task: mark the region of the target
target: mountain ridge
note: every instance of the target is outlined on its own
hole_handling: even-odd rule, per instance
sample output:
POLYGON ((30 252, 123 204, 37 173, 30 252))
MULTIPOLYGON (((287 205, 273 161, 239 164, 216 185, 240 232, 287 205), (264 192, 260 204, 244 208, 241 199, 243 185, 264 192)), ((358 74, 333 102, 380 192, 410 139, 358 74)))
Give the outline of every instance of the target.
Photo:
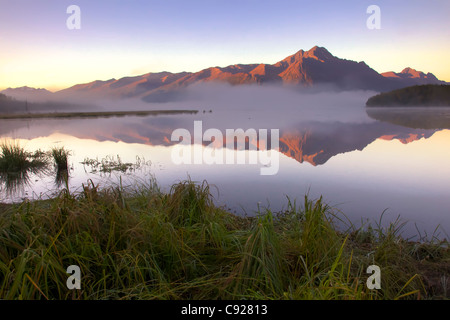
POLYGON ((322 85, 330 85, 342 90, 371 90, 383 92, 418 84, 445 84, 446 82, 438 80, 433 74, 415 70, 409 67, 404 69, 399 74, 392 71, 380 73, 369 67, 364 61, 357 62, 336 57, 323 47, 315 46, 307 51, 301 50, 273 64, 256 63, 252 64, 236 64, 223 67, 211 67, 195 72, 185 72, 173 73, 165 71, 134 76, 123 77, 119 79, 97 80, 88 83, 78 84, 54 93, 55 97, 80 96, 99 98, 138 98, 148 102, 169 100, 174 98, 190 85, 201 83, 225 83, 230 85, 255 84, 278 84, 288 86, 311 87, 322 85))

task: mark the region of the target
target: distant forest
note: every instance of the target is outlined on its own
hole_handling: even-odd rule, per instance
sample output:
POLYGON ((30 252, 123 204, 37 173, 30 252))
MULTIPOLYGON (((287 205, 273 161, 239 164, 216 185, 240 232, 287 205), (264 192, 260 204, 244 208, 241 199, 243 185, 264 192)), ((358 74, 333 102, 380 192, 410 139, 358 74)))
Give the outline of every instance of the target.
POLYGON ((0 93, 0 113, 28 113, 31 106, 31 104, 26 101, 23 101, 17 100, 0 93))
POLYGON ((81 105, 64 102, 49 101, 44 103, 45 102, 30 102, 21 100, 17 100, 4 94, 0 93, 0 114, 25 114, 30 113, 53 112, 76 111, 89 110, 93 109, 93 106, 85 105, 81 105))
POLYGON ((385 93, 379 94, 368 99, 365 105, 369 107, 380 106, 380 107, 387 106, 440 106, 450 106, 450 85, 418 85, 400 89, 385 93))

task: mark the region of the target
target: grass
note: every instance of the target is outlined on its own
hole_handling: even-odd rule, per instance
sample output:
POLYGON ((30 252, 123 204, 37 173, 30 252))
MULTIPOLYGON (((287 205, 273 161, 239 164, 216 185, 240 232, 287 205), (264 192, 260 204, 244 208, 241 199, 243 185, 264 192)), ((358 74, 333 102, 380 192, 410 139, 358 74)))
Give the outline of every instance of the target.
POLYGON ((80 193, 72 193, 65 189, 53 199, 0 206, 0 299, 346 299, 448 299, 448 275, 450 271, 450 253, 447 241, 410 242, 398 236, 402 225, 396 220, 385 229, 378 225, 361 228, 350 227, 346 232, 338 231, 335 225, 336 213, 320 199, 311 199, 306 195, 301 206, 288 200, 287 210, 277 213, 260 209, 256 217, 242 217, 234 215, 214 205, 211 186, 206 183, 196 183, 189 180, 175 184, 168 192, 162 192, 155 181, 132 187, 117 186, 101 189, 90 181, 80 193), (366 287, 367 266, 377 264, 381 269, 381 290, 371 290, 366 287), (81 290, 68 290, 66 268, 71 265, 78 265, 81 270, 81 290))
POLYGON ((49 174, 49 167, 52 158, 56 172, 55 183, 59 188, 67 181, 69 176, 68 172, 69 170, 68 159, 71 152, 63 147, 53 147, 50 151, 46 152, 38 150, 33 153, 26 151, 17 141, 10 141, 0 144, 0 182, 3 182, 6 188, 10 192, 15 192, 24 185, 28 184, 30 179, 30 174, 38 174, 42 173, 49 174))
POLYGON ((29 173, 37 173, 44 172, 47 168, 48 157, 46 153, 39 150, 35 151, 34 153, 28 152, 16 142, 4 142, 0 144, 0 182, 4 182, 7 190, 12 191, 17 189, 24 184, 28 183, 29 179, 29 173))
POLYGON ((63 147, 55 147, 51 149, 51 153, 56 166, 58 170, 68 170, 68 158, 71 152, 67 150, 63 147))
POLYGON ((121 173, 133 172, 145 166, 151 165, 151 162, 137 156, 135 163, 123 162, 118 154, 117 159, 113 156, 110 155, 100 160, 96 159, 86 158, 81 163, 86 167, 90 167, 90 173, 102 173, 123 172, 121 173))
POLYGON ((0 164, 0 168, 3 172, 20 171, 25 169, 31 165, 28 155, 23 148, 22 148, 17 144, 9 144, 3 143, 0 147, 1 151, 0 164))
POLYGON ((11 173, 18 172, 32 168, 36 168, 41 167, 45 165, 45 153, 39 150, 34 153, 28 152, 16 142, 9 143, 3 142, 0 146, 0 172, 6 172, 11 173))

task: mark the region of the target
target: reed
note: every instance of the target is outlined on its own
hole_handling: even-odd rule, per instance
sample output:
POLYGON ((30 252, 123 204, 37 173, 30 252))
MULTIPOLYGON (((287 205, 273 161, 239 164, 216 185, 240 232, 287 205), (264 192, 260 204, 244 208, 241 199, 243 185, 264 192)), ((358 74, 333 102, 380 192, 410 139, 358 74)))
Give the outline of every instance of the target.
POLYGON ((63 147, 53 147, 51 150, 51 154, 53 158, 57 170, 68 170, 68 160, 70 153, 71 152, 67 150, 63 147))
POLYGON ((29 177, 30 173, 35 173, 46 172, 48 159, 46 153, 38 150, 33 153, 26 151, 17 141, 5 141, 0 144, 0 187, 2 182, 8 192, 13 192, 29 182, 29 177))

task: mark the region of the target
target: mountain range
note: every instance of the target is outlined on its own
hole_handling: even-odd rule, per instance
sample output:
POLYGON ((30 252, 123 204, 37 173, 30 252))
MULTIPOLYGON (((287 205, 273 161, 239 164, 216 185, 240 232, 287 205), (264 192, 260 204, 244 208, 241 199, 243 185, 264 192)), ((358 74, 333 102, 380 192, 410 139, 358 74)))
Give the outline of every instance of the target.
POLYGON ((51 100, 54 94, 50 91, 43 88, 33 88, 26 86, 15 88, 8 88, 0 92, 1 93, 7 96, 15 99, 26 100, 29 98, 34 101, 40 101, 38 102, 44 101, 51 100))
POLYGON ((274 64, 237 64, 224 67, 211 67, 194 73, 188 72, 172 73, 168 72, 148 73, 143 75, 103 81, 99 80, 83 84, 79 84, 53 93, 44 89, 34 89, 26 87, 13 89, 9 88, 1 92, 12 97, 23 97, 24 94, 31 99, 36 98, 40 100, 49 98, 60 99, 74 97, 97 98, 138 98, 148 102, 159 102, 182 99, 186 88, 195 84, 204 83, 226 83, 231 85, 254 84, 262 85, 267 84, 275 84, 294 87, 317 87, 321 85, 330 86, 340 90, 371 90, 383 92, 418 84, 447 84, 430 73, 424 73, 407 67, 399 73, 392 72, 378 73, 364 62, 359 62, 338 58, 322 47, 316 46, 307 51, 301 50, 274 64))

